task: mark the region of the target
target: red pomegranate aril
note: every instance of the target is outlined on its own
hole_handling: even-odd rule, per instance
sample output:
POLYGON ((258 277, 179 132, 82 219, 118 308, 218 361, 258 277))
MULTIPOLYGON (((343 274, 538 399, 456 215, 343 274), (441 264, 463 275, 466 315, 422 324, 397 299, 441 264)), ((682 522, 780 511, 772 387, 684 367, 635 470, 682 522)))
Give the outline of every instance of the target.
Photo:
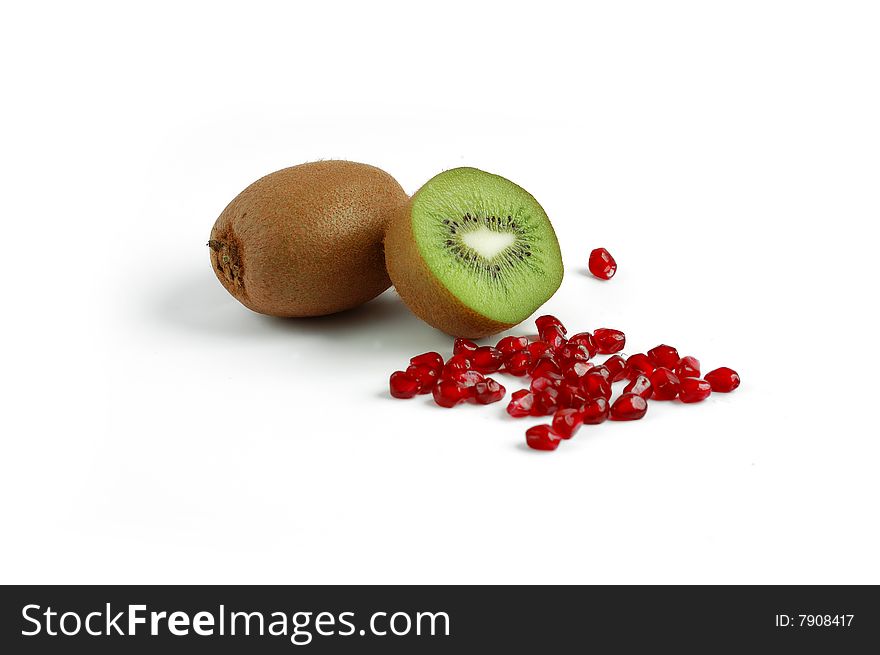
POLYGON ((560 393, 558 388, 553 387, 547 387, 540 392, 535 394, 535 401, 532 408, 532 416, 541 416, 553 414, 559 407, 559 397, 560 393))
POLYGON ((420 382, 415 378, 402 371, 396 371, 390 375, 389 383, 390 393, 394 398, 405 399, 411 398, 418 394, 421 388, 420 382))
POLYGON ((445 364, 441 372, 441 377, 448 377, 458 372, 471 369, 471 362, 469 357, 461 353, 452 356, 445 364))
POLYGON ((483 375, 477 371, 473 370, 454 371, 447 379, 451 379, 460 384, 464 388, 469 389, 473 387, 478 383, 483 382, 485 379, 483 375))
POLYGON ((590 254, 588 264, 590 272, 596 277, 603 280, 609 280, 615 275, 617 268, 616 262, 606 248, 596 248, 590 254))
POLYGON ((528 350, 534 361, 540 357, 544 354, 552 350, 549 344, 543 341, 536 341, 529 344, 528 350))
POLYGON ((579 344, 574 344, 569 341, 556 352, 556 357, 560 362, 565 363, 575 361, 581 361, 586 362, 590 360, 591 356, 588 349, 584 346, 579 344))
POLYGON ((564 329, 559 326, 550 326, 540 334, 542 340, 548 344, 554 350, 558 350, 564 346, 567 342, 564 329))
POLYGON ((590 359, 596 355, 598 351, 593 335, 589 332, 582 332, 572 336, 568 340, 568 344, 574 344, 583 346, 587 349, 590 359))
POLYGON ((599 365, 593 367, 590 372, 592 374, 599 375, 603 377, 607 382, 611 383, 611 374, 610 370, 603 365, 599 365))
POLYGON ((434 400, 436 404, 442 407, 450 408, 466 400, 470 395, 469 389, 457 381, 449 379, 439 379, 432 390, 434 400))
POLYGON ((563 378, 572 382, 577 382, 593 368, 592 365, 587 362, 581 361, 575 361, 563 368, 563 378))
POLYGON ((578 385, 567 384, 560 387, 560 392, 558 398, 559 407, 566 408, 580 409, 589 399, 585 392, 578 385))
POLYGON ((564 326, 560 320, 554 316, 550 315, 544 315, 537 318, 535 322, 539 335, 542 335, 542 341, 544 331, 551 327, 556 327, 560 328, 563 335, 564 336, 567 332, 564 326))
POLYGON ((581 416, 583 424, 598 424, 604 422, 609 416, 610 410, 608 400, 603 397, 599 397, 588 400, 582 407, 581 412, 581 416))
POLYGON ((626 360, 619 355, 612 355, 601 365, 609 371, 611 376, 610 381, 615 382, 622 380, 626 378, 626 360))
POLYGON ((631 381, 638 375, 650 376, 653 372, 655 367, 647 355, 642 353, 638 353, 630 356, 627 360, 627 375, 631 381))
POLYGON ((700 363, 694 356, 686 356, 681 358, 674 368, 674 374, 680 379, 692 377, 699 378, 700 376, 700 363))
POLYGON ((561 387, 561 378, 557 378, 546 376, 541 376, 533 379, 530 385, 531 392, 540 392, 550 387, 557 388, 561 387))
POLYGON ((710 395, 712 390, 710 383, 705 380, 697 378, 685 378, 680 380, 680 384, 679 399, 684 403, 695 403, 704 400, 710 395))
POLYGON ((562 377, 562 369, 556 361, 550 357, 544 356, 534 361, 530 375, 533 377, 562 377))
POLYGON ((625 393, 615 400, 610 409, 610 419, 620 421, 637 420, 642 418, 647 413, 647 401, 640 396, 634 393, 625 393))
POLYGON ((438 352, 428 352, 416 356, 410 359, 410 366, 428 366, 438 374, 440 373, 444 366, 444 359, 438 352))
POLYGON ((612 394, 611 384, 600 374, 591 371, 582 378, 581 387, 585 393, 590 398, 602 398, 609 399, 612 394))
POLYGON ((515 376, 523 376, 528 373, 532 366, 532 359, 530 354, 527 350, 523 352, 513 353, 504 365, 504 371, 515 376))
POLYGON ((647 400, 651 397, 653 390, 652 385, 648 377, 644 375, 636 375, 626 386, 623 391, 624 394, 635 394, 647 400))
POLYGON ((506 390, 504 386, 500 384, 492 378, 487 378, 485 381, 479 382, 473 387, 473 396, 477 403, 485 405, 500 401, 504 397, 506 390))
POLYGON ((462 338, 457 338, 454 340, 453 351, 453 355, 466 354, 471 353, 477 350, 478 346, 476 343, 471 340, 462 338))
POLYGON ((512 394, 511 399, 506 410, 509 415, 515 418, 530 416, 534 403, 534 395, 528 390, 523 389, 517 391, 512 394))
POLYGON ((429 366, 425 365, 411 365, 406 369, 406 374, 419 382, 420 388, 418 393, 423 394, 430 393, 433 386, 437 379, 438 375, 437 371, 429 366))
POLYGON ((501 367, 503 363, 503 356, 501 351, 491 346, 480 346, 470 356, 471 364, 472 368, 484 374, 497 372, 501 367))
POLYGON ((657 400, 673 400, 678 396, 680 389, 680 380, 670 369, 663 367, 659 367, 650 375, 650 382, 653 389, 652 399, 657 400))
POLYGON ((677 350, 673 347, 665 344, 661 344, 651 349, 646 354, 655 367, 664 367, 669 369, 673 369, 679 361, 680 357, 677 350))
POLYGON ((526 442, 528 446, 536 450, 551 451, 555 450, 558 446, 560 442, 560 436, 554 433, 550 425, 544 425, 532 426, 526 432, 526 442))
POLYGON ((724 393, 730 392, 736 389, 740 384, 740 378, 737 372, 727 367, 721 367, 706 374, 704 378, 711 386, 712 391, 724 393))
POLYGON ((626 340, 623 332, 615 329, 603 328, 598 328, 593 333, 593 339, 596 345, 598 353, 603 354, 613 354, 619 352, 624 348, 626 340))
POLYGON ((496 347, 502 354, 506 358, 513 354, 527 350, 529 345, 529 341, 527 337, 508 336, 503 338, 497 343, 496 347))
POLYGON ((583 422, 579 410, 567 408, 557 410, 554 415, 551 423, 552 431, 564 439, 570 439, 577 431, 583 422))

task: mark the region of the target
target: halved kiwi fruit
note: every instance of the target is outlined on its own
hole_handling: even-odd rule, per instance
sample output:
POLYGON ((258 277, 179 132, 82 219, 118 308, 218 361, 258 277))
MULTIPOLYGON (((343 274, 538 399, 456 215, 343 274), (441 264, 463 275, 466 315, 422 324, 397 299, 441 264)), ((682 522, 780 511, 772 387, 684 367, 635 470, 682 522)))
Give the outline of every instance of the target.
POLYGON ((319 316, 345 310, 366 302, 389 288, 390 282, 385 267, 382 241, 389 218, 407 202, 408 196, 394 178, 376 167, 348 161, 320 161, 287 168, 263 177, 246 188, 224 209, 212 229, 209 242, 211 262, 217 277, 226 289, 245 306, 259 313, 287 317, 319 316))
POLYGON ((414 313, 431 325, 453 336, 477 338, 500 332, 523 321, 552 296, 562 283, 563 268, 558 240, 546 213, 531 194, 505 178, 472 168, 458 168, 441 173, 428 181, 392 219, 385 237, 386 264, 393 284, 401 297, 414 313))

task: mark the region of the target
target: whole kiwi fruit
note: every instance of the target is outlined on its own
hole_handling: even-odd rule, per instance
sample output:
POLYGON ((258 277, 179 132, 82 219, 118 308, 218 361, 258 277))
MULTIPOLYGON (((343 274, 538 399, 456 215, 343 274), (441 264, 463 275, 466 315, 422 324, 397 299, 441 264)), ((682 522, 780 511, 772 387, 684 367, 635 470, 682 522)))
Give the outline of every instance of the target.
POLYGON ((472 168, 459 168, 446 171, 429 180, 391 219, 385 239, 386 264, 395 289, 411 310, 429 324, 455 337, 479 338, 505 330, 523 321, 555 293, 562 281, 563 269, 559 245, 555 232, 544 210, 531 194, 503 177, 472 168))
POLYGON ((280 317, 302 317, 326 315, 355 307, 379 295, 391 285, 384 263, 383 238, 389 218, 407 202, 408 196, 393 177, 376 167, 356 162, 330 160, 302 164, 274 172, 254 182, 233 199, 216 220, 208 242, 212 266, 219 281, 241 303, 255 312, 280 317))

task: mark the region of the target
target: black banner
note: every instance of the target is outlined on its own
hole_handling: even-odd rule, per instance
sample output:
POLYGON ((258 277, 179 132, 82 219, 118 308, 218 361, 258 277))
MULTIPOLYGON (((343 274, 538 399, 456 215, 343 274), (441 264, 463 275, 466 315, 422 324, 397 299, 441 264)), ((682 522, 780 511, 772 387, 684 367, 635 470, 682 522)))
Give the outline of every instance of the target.
POLYGON ((733 587, 703 586, 648 587, 450 586, 211 586, 189 587, 147 586, 15 586, 2 588, 0 653, 170 653, 217 652, 277 653, 314 652, 446 653, 479 647, 497 651, 548 653, 596 648, 605 653, 656 650, 705 653, 734 648, 750 652, 866 652, 880 644, 880 603, 876 587, 811 586, 733 587))

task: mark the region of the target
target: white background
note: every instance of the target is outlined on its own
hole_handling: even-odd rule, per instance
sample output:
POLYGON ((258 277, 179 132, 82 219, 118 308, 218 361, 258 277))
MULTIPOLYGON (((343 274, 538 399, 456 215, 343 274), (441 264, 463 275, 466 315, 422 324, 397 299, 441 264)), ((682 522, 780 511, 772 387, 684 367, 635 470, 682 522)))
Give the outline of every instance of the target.
POLYGON ((3 294, 2 298, 2 582, 418 583, 879 582, 876 264, 880 169, 880 19, 870 2, 440 3, 270 3, 26 4, 5 9, 0 31, 3 294), (664 341, 700 358, 705 370, 729 364, 744 378, 740 391, 693 406, 653 403, 644 421, 588 427, 550 455, 526 450, 522 433, 538 420, 510 420, 503 405, 438 409, 427 397, 401 402, 387 397, 387 376, 415 354, 436 348, 448 355, 452 341, 411 316, 392 291, 358 310, 325 319, 285 321, 254 315, 228 296, 211 272, 205 242, 216 215, 249 182, 278 168, 320 158, 345 158, 374 164, 394 174, 410 194, 440 170, 467 164, 501 174, 529 189, 545 207, 559 234, 567 271, 563 286, 545 307, 575 330, 614 326, 628 333, 630 354, 664 341), (585 275, 586 255, 596 246, 608 246, 619 262, 618 276, 606 284, 585 275))

